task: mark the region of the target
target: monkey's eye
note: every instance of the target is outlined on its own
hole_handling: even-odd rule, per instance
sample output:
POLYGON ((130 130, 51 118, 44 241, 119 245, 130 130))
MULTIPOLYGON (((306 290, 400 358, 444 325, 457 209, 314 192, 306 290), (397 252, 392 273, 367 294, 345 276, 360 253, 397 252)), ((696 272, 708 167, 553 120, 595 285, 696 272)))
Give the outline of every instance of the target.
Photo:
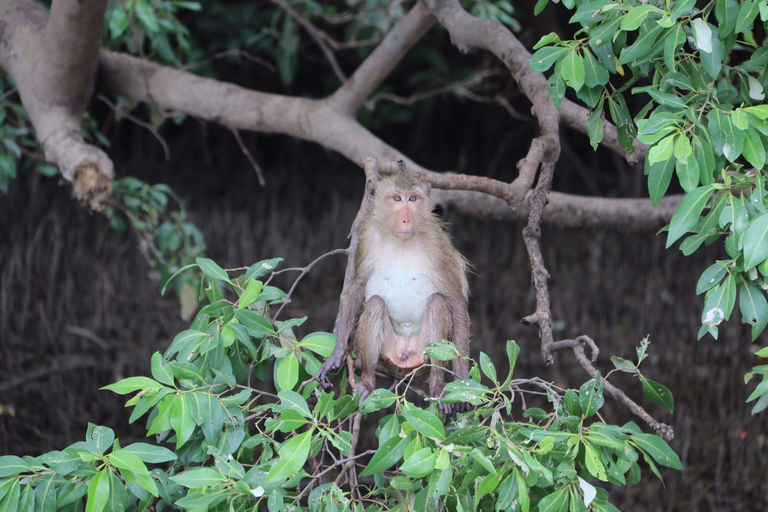
POLYGON ((402 200, 402 197, 399 195, 394 195, 393 198, 394 201, 398 202, 402 200))
POLYGON ((409 201, 414 202, 417 200, 417 196, 413 195, 408 198, 409 201))

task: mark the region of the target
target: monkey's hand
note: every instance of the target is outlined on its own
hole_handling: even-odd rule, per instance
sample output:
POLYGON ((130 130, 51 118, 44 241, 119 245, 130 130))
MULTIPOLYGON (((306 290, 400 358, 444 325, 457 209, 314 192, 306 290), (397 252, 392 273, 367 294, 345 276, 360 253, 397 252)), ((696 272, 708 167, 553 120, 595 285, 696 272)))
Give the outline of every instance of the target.
POLYGON ((315 376, 315 380, 325 389, 332 387, 332 383, 329 381, 328 376, 330 373, 334 372, 340 368, 346 356, 346 350, 338 351, 335 349, 323 364, 315 376))

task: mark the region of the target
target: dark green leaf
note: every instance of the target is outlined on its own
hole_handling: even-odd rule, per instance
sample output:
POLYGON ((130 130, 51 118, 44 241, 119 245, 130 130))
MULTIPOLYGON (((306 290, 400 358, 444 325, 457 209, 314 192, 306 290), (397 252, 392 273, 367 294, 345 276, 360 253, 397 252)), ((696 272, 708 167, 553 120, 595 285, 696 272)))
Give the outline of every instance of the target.
POLYGON ((424 436, 441 440, 445 439, 445 430, 443 424, 437 416, 426 410, 410 405, 403 404, 403 414, 406 420, 415 430, 424 436))
POLYGON ((705 270, 700 277, 697 284, 696 291, 697 295, 703 293, 720 283, 727 273, 728 269, 722 262, 716 262, 705 270))
POLYGON ((768 213, 763 213, 751 221, 743 239, 744 253, 744 268, 749 269, 759 264, 768 257, 768 213))
POLYGON ((653 403, 662 406, 669 414, 673 414, 674 404, 673 395, 669 389, 662 385, 645 377, 641 377, 642 383, 643 393, 646 398, 653 403))
POLYGON ((637 446, 649 454, 658 464, 678 470, 682 469, 681 461, 677 455, 661 437, 655 435, 642 433, 636 434, 630 436, 632 442, 637 446))
POLYGON ((739 286, 739 301, 741 314, 745 321, 752 326, 752 342, 762 332, 768 323, 768 303, 763 292, 756 286, 749 282, 742 282, 739 286))
POLYGON ((226 271, 217 264, 212 260, 207 258, 197 257, 196 262, 201 269, 203 273, 210 277, 228 282, 229 282, 229 277, 226 271))
POLYGON ((380 446, 365 469, 359 474, 360 478, 380 473, 390 468, 402 458, 410 441, 409 437, 402 437, 396 436, 389 439, 380 446))
POLYGON ((687 193, 671 220, 666 247, 669 248, 672 244, 695 226, 711 194, 712 190, 711 186, 701 186, 687 193))
POLYGON ((605 401, 603 395, 603 385, 597 378, 586 382, 580 387, 579 396, 580 405, 585 418, 593 415, 601 408, 605 401))

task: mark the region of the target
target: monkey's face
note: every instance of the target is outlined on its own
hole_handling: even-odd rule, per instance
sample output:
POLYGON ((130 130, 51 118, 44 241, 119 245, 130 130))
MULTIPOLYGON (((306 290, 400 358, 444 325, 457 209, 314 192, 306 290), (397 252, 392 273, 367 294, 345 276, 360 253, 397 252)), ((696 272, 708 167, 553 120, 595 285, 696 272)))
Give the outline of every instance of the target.
POLYGON ((387 203, 391 210, 391 216, 393 224, 393 231, 396 236, 402 239, 409 239, 413 237, 417 231, 424 212, 424 198, 418 192, 409 190, 396 190, 387 196, 387 203))

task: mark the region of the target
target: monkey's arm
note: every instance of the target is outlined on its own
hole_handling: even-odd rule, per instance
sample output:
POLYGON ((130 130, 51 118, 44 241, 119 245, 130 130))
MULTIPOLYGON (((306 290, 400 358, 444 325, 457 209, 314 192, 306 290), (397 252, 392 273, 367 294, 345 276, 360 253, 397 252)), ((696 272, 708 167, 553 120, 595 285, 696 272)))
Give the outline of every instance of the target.
MULTIPOLYGON (((460 356, 465 357, 469 356, 469 315, 466 301, 459 298, 450 298, 453 328, 453 342, 460 356)), ((456 379, 463 380, 468 378, 469 362, 464 359, 454 359, 454 370, 456 374, 456 379)))
POLYGON ((328 374, 340 368, 348 351, 349 345, 349 340, 362 307, 364 299, 364 281, 356 279, 349 288, 343 290, 340 300, 340 304, 333 332, 337 338, 336 344, 332 353, 320 368, 315 378, 323 387, 327 388, 331 387, 331 383, 328 379, 328 374))

